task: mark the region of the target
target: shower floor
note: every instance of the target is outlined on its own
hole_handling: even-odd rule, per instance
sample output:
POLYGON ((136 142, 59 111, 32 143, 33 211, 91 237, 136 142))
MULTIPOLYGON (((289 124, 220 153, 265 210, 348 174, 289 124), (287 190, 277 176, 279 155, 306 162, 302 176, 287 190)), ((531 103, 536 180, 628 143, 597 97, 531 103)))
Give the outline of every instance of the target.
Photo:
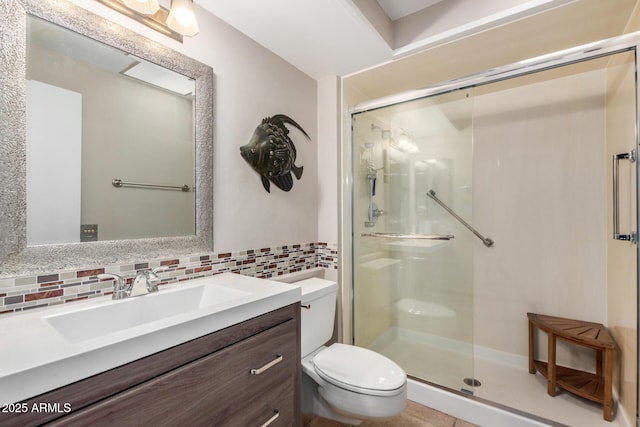
POLYGON ((577 397, 561 390, 554 398, 547 394, 546 380, 539 374, 533 375, 528 373, 527 359, 522 356, 513 356, 501 364, 500 357, 483 357, 483 353, 494 356, 491 351, 487 352, 477 349, 475 361, 472 356, 470 346, 400 328, 392 328, 373 342, 370 348, 390 358, 403 367, 409 375, 456 390, 473 390, 474 395, 483 399, 571 426, 608 427, 627 427, 624 417, 618 412, 612 422, 604 421, 602 417, 602 406, 577 397), (481 387, 470 387, 463 382, 464 378, 475 378, 481 382, 481 387))

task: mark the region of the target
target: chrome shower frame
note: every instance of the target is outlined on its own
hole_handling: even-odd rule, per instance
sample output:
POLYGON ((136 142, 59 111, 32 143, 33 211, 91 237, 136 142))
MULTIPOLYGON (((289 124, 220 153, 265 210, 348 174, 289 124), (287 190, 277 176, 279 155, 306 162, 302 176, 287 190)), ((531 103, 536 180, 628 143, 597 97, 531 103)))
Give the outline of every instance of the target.
MULTIPOLYGON (((443 94, 459 90, 469 89, 571 64, 582 62, 619 53, 633 51, 635 56, 635 74, 636 82, 635 105, 636 110, 635 137, 635 153, 640 153, 640 88, 638 84, 638 51, 640 47, 640 31, 561 50, 503 66, 446 81, 416 90, 409 91, 356 104, 347 111, 350 122, 345 118, 344 128, 350 130, 354 114, 370 111, 409 101, 443 94)), ((351 219, 353 210, 353 201, 351 197, 353 190, 353 172, 351 162, 353 157, 352 144, 345 144, 347 148, 341 154, 341 165, 342 169, 340 202, 341 206, 339 239, 340 245, 341 269, 340 276, 342 285, 343 319, 341 335, 344 342, 351 342, 353 322, 352 317, 353 285, 352 258, 353 244, 352 240, 353 230, 351 219)), ((640 426, 640 380, 636 380, 636 425, 640 426)), ((636 275, 640 280, 640 252, 635 236, 632 241, 636 244, 636 275)), ((640 347, 640 315, 637 314, 637 342, 640 347)), ((640 190, 640 171, 636 166, 636 188, 640 190)), ((640 287, 636 282, 637 296, 637 306, 640 311, 640 287)), ((640 374, 640 348, 639 349, 636 364, 636 372, 640 374)), ((640 215, 636 214, 635 229, 640 230, 640 215)), ((640 212, 640 197, 636 197, 636 212, 640 212)))
POLYGON ((442 94, 458 90, 468 89, 517 77, 567 65, 627 51, 634 50, 640 45, 640 31, 612 38, 590 43, 521 61, 511 64, 457 78, 416 90, 409 91, 357 104, 348 111, 351 115, 413 100, 442 94))

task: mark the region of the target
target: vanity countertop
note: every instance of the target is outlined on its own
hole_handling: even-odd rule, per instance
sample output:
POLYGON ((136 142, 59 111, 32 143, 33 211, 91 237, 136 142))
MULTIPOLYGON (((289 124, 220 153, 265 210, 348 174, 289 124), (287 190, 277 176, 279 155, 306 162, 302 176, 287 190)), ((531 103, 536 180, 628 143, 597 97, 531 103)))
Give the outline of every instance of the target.
MULTIPOLYGON (((177 284, 162 285, 157 294, 168 293, 199 287, 228 288, 238 292, 239 296, 201 306, 124 329, 104 332, 98 336, 80 339, 63 333, 52 324, 51 319, 88 310, 112 306, 106 313, 119 313, 112 308, 123 302, 140 298, 153 298, 154 295, 146 295, 113 302, 110 296, 1 316, 0 321, 0 352, 2 359, 0 366, 0 405, 17 402, 144 357, 154 353, 219 330, 296 302, 300 301, 300 287, 293 285, 229 273, 224 273, 177 284)), ((100 322, 118 322, 113 316, 105 316, 100 322)))

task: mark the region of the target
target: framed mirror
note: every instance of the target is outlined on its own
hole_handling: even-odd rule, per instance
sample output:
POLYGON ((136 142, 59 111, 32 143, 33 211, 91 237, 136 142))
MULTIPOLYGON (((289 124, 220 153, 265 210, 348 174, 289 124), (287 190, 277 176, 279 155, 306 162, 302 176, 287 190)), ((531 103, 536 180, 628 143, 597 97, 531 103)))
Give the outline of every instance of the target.
POLYGON ((202 253, 213 250, 212 139, 213 69, 205 65, 65 1, 11 0, 0 5, 0 30, 3 42, 3 54, 0 61, 0 277, 137 262, 162 257, 202 253), (152 104, 138 103, 151 98, 152 104))

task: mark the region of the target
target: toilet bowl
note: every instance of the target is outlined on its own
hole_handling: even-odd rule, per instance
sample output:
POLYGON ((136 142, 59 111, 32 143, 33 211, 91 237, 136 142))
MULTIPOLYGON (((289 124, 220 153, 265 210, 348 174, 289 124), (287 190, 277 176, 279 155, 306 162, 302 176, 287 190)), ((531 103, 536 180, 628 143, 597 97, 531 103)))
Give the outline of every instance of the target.
POLYGON ((311 278, 294 284, 301 286, 301 332, 303 385, 302 396, 302 409, 304 413, 312 413, 334 420, 355 425, 366 419, 382 419, 392 417, 402 412, 406 404, 406 373, 393 361, 373 351, 364 348, 338 343, 325 346, 333 334, 337 289, 335 282, 317 278, 311 278))

